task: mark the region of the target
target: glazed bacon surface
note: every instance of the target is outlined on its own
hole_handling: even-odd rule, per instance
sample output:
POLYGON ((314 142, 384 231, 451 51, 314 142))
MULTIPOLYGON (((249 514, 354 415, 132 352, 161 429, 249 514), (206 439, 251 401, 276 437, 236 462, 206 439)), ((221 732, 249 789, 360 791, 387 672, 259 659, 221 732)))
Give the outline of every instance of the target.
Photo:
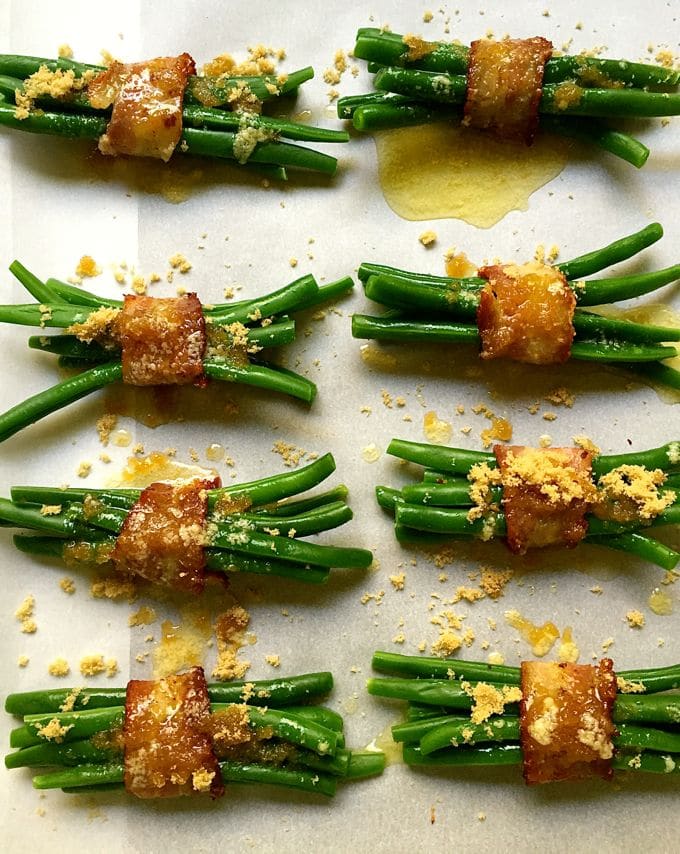
POLYGON ((494 445, 493 449, 501 474, 503 493, 502 503, 506 521, 506 535, 509 548, 517 554, 524 554, 528 549, 553 545, 573 547, 587 534, 586 513, 595 495, 595 488, 592 482, 592 452, 577 448, 553 448, 539 449, 521 446, 494 445))
POLYGON ((542 365, 563 363, 568 359, 575 332, 572 321, 576 304, 576 298, 564 275, 554 267, 534 262, 522 265, 497 265, 480 268, 477 274, 488 281, 480 293, 477 322, 482 344, 481 359, 506 358, 525 363, 542 365))
POLYGON ((117 327, 116 332, 122 348, 123 381, 128 384, 141 386, 154 385, 165 385, 200 384, 204 383, 203 362, 207 341, 205 320, 200 301, 194 292, 175 298, 158 298, 143 296, 125 295, 123 308, 116 320, 117 327))
POLYGON ((582 665, 564 662, 521 662, 521 685, 523 698, 520 704, 520 737, 523 759, 523 770, 525 781, 530 784, 595 777, 610 779, 612 775, 611 760, 614 748, 612 742, 616 729, 610 717, 616 696, 616 682, 611 659, 602 659, 598 665, 582 665))
POLYGON ((209 734, 210 704, 204 673, 202 667, 194 667, 186 673, 157 680, 132 680, 127 685, 123 733, 125 749, 124 758, 124 778, 126 790, 139 798, 159 798, 197 794, 205 792, 216 798, 225 792, 218 762, 213 752, 212 739, 209 734))
POLYGON ((552 54, 552 43, 540 36, 528 39, 478 40, 471 42, 467 78, 467 94, 464 109, 464 123, 469 126, 489 131, 501 139, 531 143, 538 127, 538 112, 541 96, 545 64, 552 54))
POLYGON ((129 572, 173 589, 198 594, 205 587, 205 529, 208 505, 206 491, 221 486, 221 479, 198 479, 180 485, 158 482, 146 487, 125 519, 111 556, 119 571, 129 572))
POLYGON ((93 108, 104 109, 113 105, 112 114, 106 132, 99 139, 99 150, 106 155, 129 155, 151 157, 169 161, 181 137, 183 98, 188 76, 196 73, 194 61, 188 53, 175 57, 160 57, 144 62, 128 64, 114 62, 88 84, 88 96, 93 108))

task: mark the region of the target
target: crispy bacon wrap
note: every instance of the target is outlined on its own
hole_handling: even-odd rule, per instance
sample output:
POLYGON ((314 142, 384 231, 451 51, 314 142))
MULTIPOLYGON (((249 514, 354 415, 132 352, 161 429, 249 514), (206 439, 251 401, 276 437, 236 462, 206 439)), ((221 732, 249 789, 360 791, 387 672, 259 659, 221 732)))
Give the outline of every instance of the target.
POLYGON ((206 491, 221 486, 219 477, 211 479, 198 479, 185 483, 175 484, 159 482, 152 484, 143 490, 139 499, 127 515, 113 549, 112 558, 118 570, 135 574, 150 581, 178 590, 198 594, 204 589, 206 564, 205 557, 206 523, 208 505, 206 491))
POLYGON ((159 680, 132 680, 127 685, 123 732, 124 744, 124 783, 127 791, 140 798, 158 798, 207 793, 214 799, 224 794, 224 787, 219 765, 214 753, 210 733, 210 702, 204 673, 202 667, 194 667, 184 674, 169 676, 159 680))
POLYGON ((523 758, 523 770, 525 781, 530 784, 595 777, 610 779, 612 775, 611 761, 614 751, 612 739, 616 732, 612 719, 612 711, 616 696, 616 681, 611 659, 602 659, 598 665, 582 665, 564 662, 521 662, 520 738, 523 758))
POLYGON ((99 138, 99 150, 106 155, 130 155, 152 157, 169 161, 181 137, 183 98, 189 76, 196 73, 194 61, 188 53, 175 57, 162 57, 139 63, 125 64, 115 61, 105 70, 92 79, 88 86, 88 97, 93 107, 104 110, 113 104, 112 114, 105 133, 99 138))
POLYGON ((477 315, 477 322, 482 345, 481 359, 507 358, 526 363, 542 365, 564 363, 568 358, 575 333, 573 320, 576 298, 564 275, 554 267, 535 262, 520 265, 497 265, 480 268, 478 275, 488 281, 481 292, 477 315))
POLYGON ((493 449, 501 474, 503 493, 502 503, 506 521, 506 536, 509 549, 518 554, 523 554, 530 548, 558 545, 573 547, 587 534, 587 521, 584 517, 597 492, 592 481, 592 452, 578 448, 553 448, 539 449, 522 446, 495 445, 493 449))
POLYGON ((175 298, 158 298, 143 296, 125 295, 123 308, 116 317, 116 334, 122 349, 123 383, 137 386, 164 385, 204 384, 203 361, 207 343, 206 326, 201 304, 195 293, 189 293, 175 298))
POLYGON ((491 132, 500 139, 524 142, 529 146, 533 140, 538 126, 538 112, 541 97, 545 64, 552 55, 552 43, 541 37, 527 39, 505 39, 498 41, 487 39, 472 41, 469 54, 466 101, 464 107, 464 124, 491 132))

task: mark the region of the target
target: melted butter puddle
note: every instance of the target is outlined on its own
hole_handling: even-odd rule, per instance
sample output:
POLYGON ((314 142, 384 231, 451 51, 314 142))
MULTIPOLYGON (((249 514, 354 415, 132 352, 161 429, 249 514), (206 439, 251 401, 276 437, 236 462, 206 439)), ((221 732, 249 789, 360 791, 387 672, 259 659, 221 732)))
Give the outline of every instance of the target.
POLYGON ((120 474, 109 479, 106 486, 110 488, 123 487, 145 487, 156 481, 200 477, 210 477, 214 475, 214 471, 199 466, 177 462, 165 454, 158 452, 153 452, 144 457, 130 457, 125 467, 120 474))
POLYGON ((379 132, 375 134, 381 187, 388 205, 401 217, 414 221, 442 218, 457 218, 481 228, 491 227, 512 210, 527 210, 530 195, 560 174, 567 162, 572 143, 549 135, 540 136, 531 147, 500 142, 482 133, 442 123, 379 132))
POLYGON ((391 733, 391 725, 388 725, 378 736, 367 745, 364 749, 368 751, 382 751, 385 757, 386 766, 403 763, 402 749, 401 745, 393 740, 391 733))

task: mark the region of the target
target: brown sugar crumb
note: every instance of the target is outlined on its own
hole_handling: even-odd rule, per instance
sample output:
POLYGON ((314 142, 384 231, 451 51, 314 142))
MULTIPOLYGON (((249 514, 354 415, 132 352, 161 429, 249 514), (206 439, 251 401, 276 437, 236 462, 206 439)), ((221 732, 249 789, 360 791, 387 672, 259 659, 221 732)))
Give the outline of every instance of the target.
POLYGON ((52 676, 62 678, 66 676, 70 673, 70 667, 67 661, 63 657, 58 657, 48 665, 48 673, 52 676))
POLYGON ((58 46, 57 53, 58 57, 61 58, 72 59, 74 55, 73 49, 66 43, 65 43, 58 46))
POLYGON ((642 628, 645 624, 645 618, 643 613, 638 610, 631 610, 626 613, 626 619, 630 628, 642 628))
POLYGON ((15 612, 15 618, 21 622, 21 629, 22 633, 31 634, 37 632, 37 625, 33 617, 35 606, 35 599, 32 594, 28 594, 22 602, 15 612))
POLYGON ((576 399, 574 394, 563 387, 558 387, 548 394, 544 399, 556 406, 562 405, 568 408, 572 408, 576 399))
POLYGON ((626 517, 625 522, 637 518, 648 521, 657 516, 675 501, 676 493, 671 490, 659 491, 659 487, 663 485, 666 479, 665 473, 660 469, 651 470, 639 465, 622 465, 601 476, 597 482, 601 500, 606 508, 610 505, 617 507, 626 517))
POLYGON ((641 694, 646 692, 645 685, 641 682, 636 682, 628 680, 618 675, 616 678, 618 692, 626 694, 641 694))
POLYGON ((104 656, 100 654, 85 655, 80 661, 79 666, 80 673, 86 677, 93 677, 105 672, 108 677, 113 677, 118 671, 118 665, 116 660, 112 658, 104 659, 104 656))
POLYGON ((49 721, 45 726, 37 726, 36 733, 40 738, 48 741, 52 741, 59 744, 63 742, 64 737, 74 725, 61 725, 56 717, 49 721))
POLYGON ((547 411, 542 414, 543 421, 544 420, 550 422, 556 421, 557 417, 556 413, 547 411))
POLYGON ((418 239, 421 244, 427 248, 433 246, 437 240, 437 234, 432 230, 427 230, 419 235, 418 239))
POLYGON ((504 589, 507 584, 512 578, 514 574, 514 570, 497 570, 485 567, 481 568, 481 576, 480 587, 489 598, 496 599, 503 595, 504 589))
POLYGON ((176 253, 167 260, 173 270, 177 270, 182 274, 186 274, 192 269, 192 265, 182 253, 176 253))
POLYGON ((281 661, 279 654, 273 654, 265 656, 265 662, 271 666, 275 668, 280 667, 281 661))
POLYGON ((132 602, 136 599, 138 594, 135 584, 129 580, 125 580, 115 576, 103 577, 92 582, 90 592, 92 597, 98 599, 108 599, 115 600, 125 598, 128 602, 132 602))
POLYGON ((69 577, 65 577, 60 580, 59 585, 62 591, 67 594, 71 595, 76 592, 76 588, 75 583, 73 579, 69 577))
POLYGON ((393 405, 393 400, 391 394, 385 389, 381 389, 381 397, 383 405, 387 408, 391 409, 393 405))
POLYGON ((473 603, 485 597, 485 593, 478 587, 467 587, 459 586, 456 591, 452 599, 452 603, 455 604, 463 600, 473 603))
POLYGON ((272 448, 272 452, 281 456, 285 466, 292 468, 297 467, 302 460, 308 455, 306 450, 297 447, 291 443, 280 440, 275 442, 272 448))
POLYGON ((389 579, 395 591, 400 591, 404 590, 406 576, 405 572, 401 572, 394 575, 390 575, 389 579))
POLYGON ((473 699, 473 703, 470 717, 473 724, 480 724, 487 720, 491 715, 502 715, 506 704, 518 702, 522 699, 521 687, 504 685, 501 689, 487 683, 480 682, 473 686, 468 682, 461 682, 461 688, 473 699))
POLYGON ((42 505, 40 509, 40 515, 45 516, 52 516, 59 515, 62 511, 62 505, 42 505))
POLYGON ((423 17, 422 19, 424 23, 429 23, 433 20, 434 16, 433 12, 429 10, 427 10, 423 12, 423 17))
POLYGON ((603 589, 600 585, 596 585, 590 588, 590 592, 597 595, 601 595, 603 593, 603 589))
POLYGON ((218 659, 211 676, 221 681, 242 678, 250 667, 250 662, 237 660, 237 654, 244 644, 245 631, 250 621, 248 613, 240 605, 235 605, 216 617, 214 628, 218 649, 218 659))
POLYGON ((20 668, 24 668, 28 665, 30 660, 28 656, 24 655, 20 655, 17 660, 17 664, 20 668))
POLYGON ((80 478, 86 478, 90 475, 92 468, 92 463, 88 461, 81 461, 78 467, 77 472, 77 476, 80 478))
POLYGON ((130 627, 153 624, 157 618, 155 610, 148 606, 141 606, 137 611, 129 615, 128 620, 128 624, 130 627))
POLYGON ((102 272, 101 268, 91 256, 87 255, 83 255, 80 259, 75 269, 75 275, 80 278, 91 278, 99 276, 102 272))

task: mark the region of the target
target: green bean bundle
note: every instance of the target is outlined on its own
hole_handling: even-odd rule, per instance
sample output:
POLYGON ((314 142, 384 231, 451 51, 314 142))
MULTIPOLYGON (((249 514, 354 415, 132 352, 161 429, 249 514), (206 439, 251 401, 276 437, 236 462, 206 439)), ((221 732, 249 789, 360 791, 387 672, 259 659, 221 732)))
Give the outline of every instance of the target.
MULTIPOLYGON (((334 682, 331 673, 321 672, 271 680, 209 684, 207 688, 211 714, 223 712, 236 703, 255 735, 252 742, 224 751, 218 762, 224 782, 267 784, 332 796, 338 783, 380 774, 384 767, 384 755, 379 752, 352 751, 344 747, 343 718, 336 712, 318 703, 331 690, 334 682)), ((122 787, 124 774, 122 728, 126 698, 126 688, 36 690, 8 695, 5 705, 6 711, 23 718, 23 724, 10 732, 10 746, 18 749, 4 757, 8 769, 25 767, 47 769, 33 777, 33 785, 40 790, 58 788, 70 793, 99 792, 122 787)))
MULTIPOLYGON (((349 521, 353 514, 346 502, 347 487, 340 485, 324 492, 291 500, 284 500, 314 487, 330 476, 336 467, 332 454, 326 454, 303 468, 241 484, 207 490, 207 542, 205 550, 206 569, 220 575, 244 572, 314 583, 325 583, 332 568, 366 569, 371 563, 373 554, 369 550, 305 542, 302 538, 335 528, 349 521)), ((106 564, 127 517, 142 493, 139 489, 102 489, 34 487, 13 487, 11 500, 0 498, 0 524, 30 530, 36 533, 14 535, 14 544, 22 552, 61 559, 71 567, 106 564)))
MULTIPOLYGON (((499 483, 491 485, 484 498, 486 503, 481 512, 473 512, 473 467, 481 465, 495 472, 497 464, 494 454, 393 439, 386 452, 399 458, 425 467, 422 482, 406 486, 400 490, 382 486, 376 488, 377 502, 395 516, 395 536, 402 542, 432 542, 480 539, 485 541, 506 536, 507 522, 503 506, 503 486, 499 483)), ((619 455, 594 455, 592 461, 592 475, 597 498, 607 501, 601 485, 604 476, 621 472, 624 480, 635 475, 639 466, 646 472, 661 471, 659 493, 668 496, 663 511, 646 519, 636 511, 623 521, 615 521, 605 513, 595 516, 596 503, 585 516, 587 527, 584 542, 626 552, 669 571, 674 570, 680 560, 680 552, 649 536, 648 528, 676 525, 680 522, 680 462, 680 443, 675 441, 651 450, 619 455)))
MULTIPOLYGON (((680 115, 680 94, 674 91, 680 82, 680 72, 663 67, 626 61, 577 56, 552 56, 545 64, 538 108, 539 125, 541 129, 590 143, 640 168, 649 157, 649 149, 637 139, 624 132, 611 127, 600 119, 680 115)), ((418 37, 401 35, 372 28, 360 28, 357 34, 354 55, 369 62, 369 70, 377 72, 374 79, 375 93, 341 98, 338 102, 338 117, 351 120, 357 130, 369 132, 384 129, 460 119, 468 92, 469 48, 459 44, 426 42, 418 37)))
MULTIPOLYGON (((373 656, 373 669, 390 676, 369 678, 367 685, 370 695, 407 701, 405 720, 392 726, 392 738, 402 745, 404 763, 416 766, 427 765, 453 767, 519 765, 523 762, 517 699, 510 700, 501 713, 490 714, 481 724, 472 724, 470 711, 475 704, 475 686, 482 684, 496 688, 500 696, 516 696, 511 690, 520 686, 520 667, 422 657, 413 657, 378 651, 373 656)), ((680 772, 680 694, 667 692, 680 686, 680 666, 616 672, 618 690, 610 715, 617 731, 613 739, 614 753, 611 763, 614 770, 666 774, 680 772)))
MULTIPOLYGON (((354 286, 350 277, 320 287, 312 275, 308 274, 274 292, 252 299, 225 304, 205 305, 202 310, 206 325, 208 346, 203 361, 203 373, 208 379, 239 383, 287 395, 311 403, 316 393, 316 385, 305 377, 267 362, 259 355, 263 349, 288 344, 295 339, 295 323, 288 315, 342 295, 354 286)), ((120 348, 100 344, 97 340, 82 340, 76 334, 40 335, 29 337, 29 347, 57 355, 61 365, 86 369, 80 373, 18 404, 0 416, 0 442, 5 440, 27 426, 95 391, 123 379, 120 348)), ((101 310, 122 308, 123 302, 98 296, 83 289, 52 279, 41 281, 16 260, 9 268, 37 302, 33 304, 0 306, 0 321, 26 326, 67 328, 81 324, 101 310)))
MULTIPOLYGON (((587 307, 609 304, 647 294, 680 278, 680 263, 657 271, 597 278, 590 277, 606 268, 634 256, 664 236, 661 224, 653 223, 638 232, 617 240, 605 247, 547 269, 563 274, 576 299, 572 322, 574 335, 569 354, 573 359, 616 365, 655 382, 680 390, 680 372, 664 362, 679 353, 673 342, 680 341, 680 328, 641 323, 588 311, 587 307)), ((454 278, 407 272, 383 265, 364 262, 358 272, 367 296, 389 309, 381 316, 354 314, 352 320, 352 335, 357 338, 406 343, 412 342, 480 345, 480 335, 477 323, 473 322, 478 315, 481 292, 488 283, 481 277, 454 278)))
MULTIPOLYGON (((300 85, 313 77, 313 68, 307 67, 286 75, 238 76, 189 76, 182 103, 182 131, 176 152, 226 160, 280 180, 287 180, 287 169, 309 170, 332 176, 338 167, 336 158, 322 152, 281 140, 330 143, 345 142, 349 139, 347 132, 314 127, 286 119, 263 115, 260 108, 281 96, 295 95, 300 85)), ((0 125, 25 132, 95 140, 106 133, 111 109, 96 109, 91 105, 83 79, 104 71, 104 67, 76 62, 66 58, 50 59, 28 56, 0 55, 0 125), (39 94, 31 100, 31 108, 25 113, 20 109, 25 92, 30 93, 30 79, 33 74, 56 73, 74 74, 75 89, 62 95, 39 94)))

